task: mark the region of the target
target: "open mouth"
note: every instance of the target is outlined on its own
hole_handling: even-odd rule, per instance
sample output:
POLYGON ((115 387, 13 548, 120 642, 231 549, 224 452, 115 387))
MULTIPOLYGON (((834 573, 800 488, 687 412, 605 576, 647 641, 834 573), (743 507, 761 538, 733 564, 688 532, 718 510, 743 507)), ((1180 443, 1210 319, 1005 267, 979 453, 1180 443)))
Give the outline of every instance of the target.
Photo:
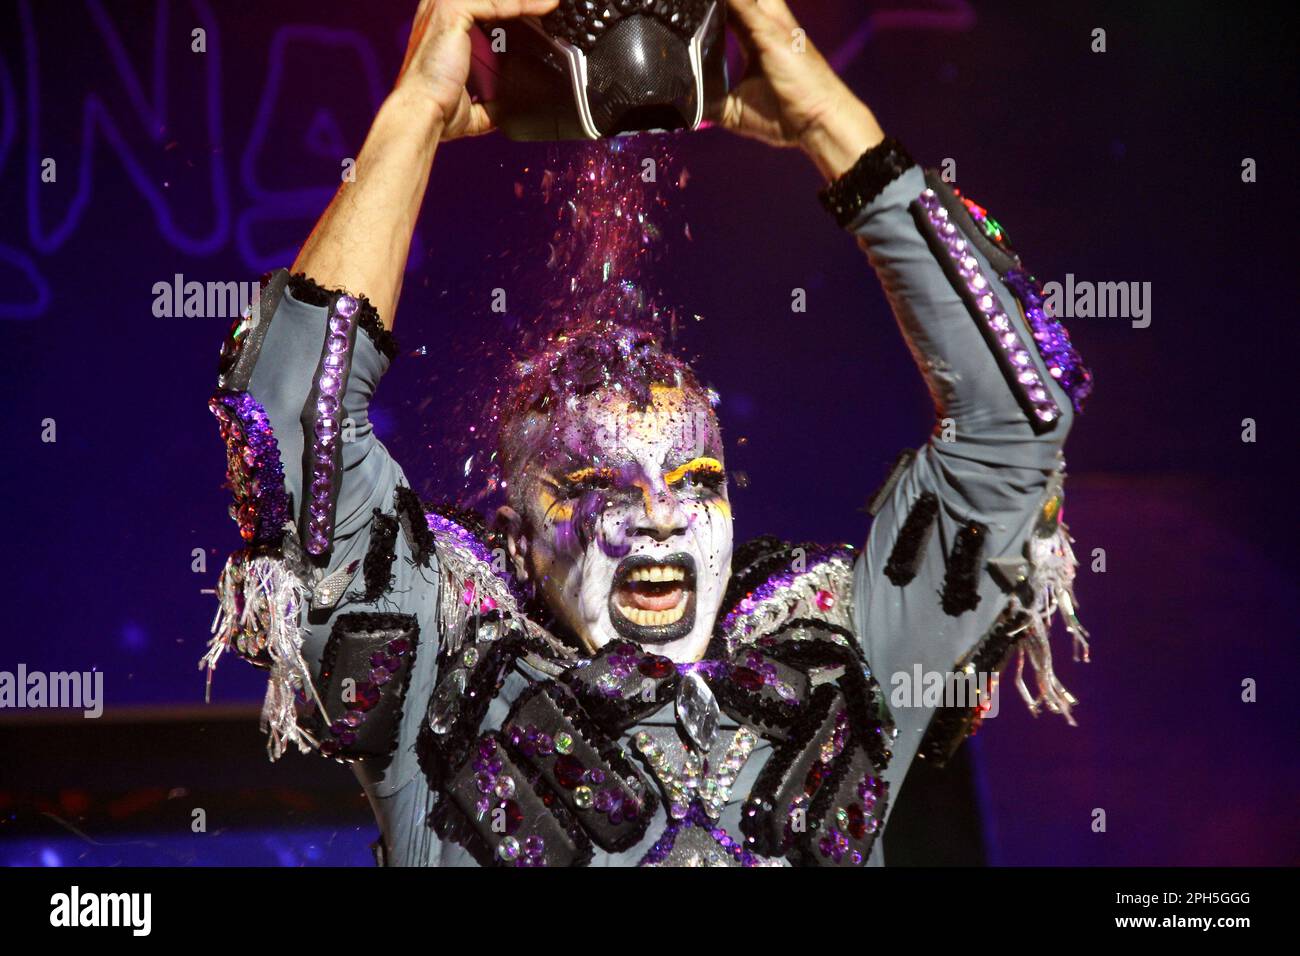
POLYGON ((609 600, 609 607, 612 623, 621 636, 642 644, 661 644, 682 638, 693 629, 695 618, 696 583, 695 561, 689 554, 679 553, 660 558, 637 554, 623 559, 616 570, 609 600))

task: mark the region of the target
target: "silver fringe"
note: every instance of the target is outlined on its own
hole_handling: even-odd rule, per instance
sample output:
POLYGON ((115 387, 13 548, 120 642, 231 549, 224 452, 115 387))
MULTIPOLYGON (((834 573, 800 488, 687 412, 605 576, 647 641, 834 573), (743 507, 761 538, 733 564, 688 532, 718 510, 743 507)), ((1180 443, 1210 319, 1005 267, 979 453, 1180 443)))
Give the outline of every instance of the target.
POLYGON ((313 696, 327 723, 329 719, 317 695, 302 651, 306 634, 301 617, 311 595, 307 585, 284 559, 271 556, 248 557, 237 553, 228 560, 217 585, 219 607, 212 626, 213 637, 199 667, 207 672, 208 697, 213 674, 222 655, 234 645, 250 657, 265 651, 270 660, 268 684, 261 714, 262 729, 268 734, 268 753, 272 761, 279 759, 290 743, 306 754, 317 742, 298 725, 295 695, 304 688, 313 696))
POLYGON ((1026 607, 1016 595, 1011 598, 1011 608, 1030 615, 1025 635, 1017 643, 1016 687, 1035 716, 1041 707, 1063 716, 1071 725, 1076 724, 1070 709, 1079 702, 1060 682, 1054 671, 1049 638, 1053 618, 1059 613, 1073 639, 1074 660, 1088 662, 1089 655, 1088 633, 1079 621, 1075 610, 1078 603, 1073 590, 1077 569, 1077 560, 1071 547, 1072 539, 1062 521, 1052 534, 1045 537, 1031 536, 1029 551, 1031 569, 1029 582, 1033 598, 1032 604, 1026 607), (1026 657, 1033 668, 1037 694, 1031 694, 1023 679, 1026 657))
POLYGON ((496 575, 490 565, 479 558, 451 533, 434 529, 440 578, 439 623, 447 654, 456 654, 464 641, 465 624, 472 615, 477 613, 485 599, 490 600, 501 614, 503 622, 511 622, 522 617, 515 599, 506 582, 496 575))

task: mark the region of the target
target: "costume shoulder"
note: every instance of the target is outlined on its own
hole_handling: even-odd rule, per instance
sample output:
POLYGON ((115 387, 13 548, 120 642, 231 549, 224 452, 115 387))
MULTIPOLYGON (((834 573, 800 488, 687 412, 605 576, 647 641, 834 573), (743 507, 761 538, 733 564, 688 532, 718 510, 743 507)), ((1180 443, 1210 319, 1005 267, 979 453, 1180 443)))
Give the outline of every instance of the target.
POLYGON ((718 618, 717 636, 730 654, 744 645, 760 643, 784 631, 795 620, 819 624, 836 642, 861 648, 853 633, 852 589, 855 549, 847 545, 794 544, 765 535, 739 546, 734 553, 731 580, 718 618))

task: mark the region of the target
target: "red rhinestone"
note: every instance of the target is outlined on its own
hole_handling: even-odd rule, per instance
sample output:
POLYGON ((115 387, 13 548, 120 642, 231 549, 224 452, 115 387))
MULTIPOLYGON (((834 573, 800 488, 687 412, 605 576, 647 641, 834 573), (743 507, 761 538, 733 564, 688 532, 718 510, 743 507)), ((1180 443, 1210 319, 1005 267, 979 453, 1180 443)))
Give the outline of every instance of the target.
POLYGON ((355 692, 356 698, 353 706, 357 710, 365 712, 370 710, 380 702, 380 690, 368 681, 361 681, 356 684, 355 692))
POLYGON ((859 840, 865 839, 866 834, 866 820, 864 812, 861 806, 854 802, 847 807, 848 825, 848 830, 853 837, 859 840))
POLYGON ((674 668, 672 662, 666 658, 654 655, 642 657, 637 666, 641 674, 652 679, 662 679, 672 675, 674 668))
POLYGON ((572 755, 564 754, 557 758, 553 769, 556 780, 562 787, 571 790, 582 784, 585 770, 581 762, 572 755))
POLYGON ((812 797, 820 787, 824 780, 827 770, 827 765, 818 760, 810 768, 805 780, 805 793, 812 797))

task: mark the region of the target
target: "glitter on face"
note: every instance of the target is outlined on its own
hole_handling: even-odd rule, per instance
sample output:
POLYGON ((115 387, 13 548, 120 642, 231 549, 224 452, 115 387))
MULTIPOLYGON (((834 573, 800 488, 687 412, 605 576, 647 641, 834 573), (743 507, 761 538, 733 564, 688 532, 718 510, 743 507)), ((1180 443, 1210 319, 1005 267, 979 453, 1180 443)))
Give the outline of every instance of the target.
POLYGON ((623 394, 606 388, 589 394, 561 416, 558 430, 563 438, 549 458, 535 459, 524 486, 529 490, 523 505, 527 526, 532 529, 530 567, 550 608, 592 650, 622 637, 639 642, 676 661, 698 660, 707 645, 730 572, 732 524, 717 420, 706 402, 678 387, 653 387, 650 405, 641 410, 623 394))

